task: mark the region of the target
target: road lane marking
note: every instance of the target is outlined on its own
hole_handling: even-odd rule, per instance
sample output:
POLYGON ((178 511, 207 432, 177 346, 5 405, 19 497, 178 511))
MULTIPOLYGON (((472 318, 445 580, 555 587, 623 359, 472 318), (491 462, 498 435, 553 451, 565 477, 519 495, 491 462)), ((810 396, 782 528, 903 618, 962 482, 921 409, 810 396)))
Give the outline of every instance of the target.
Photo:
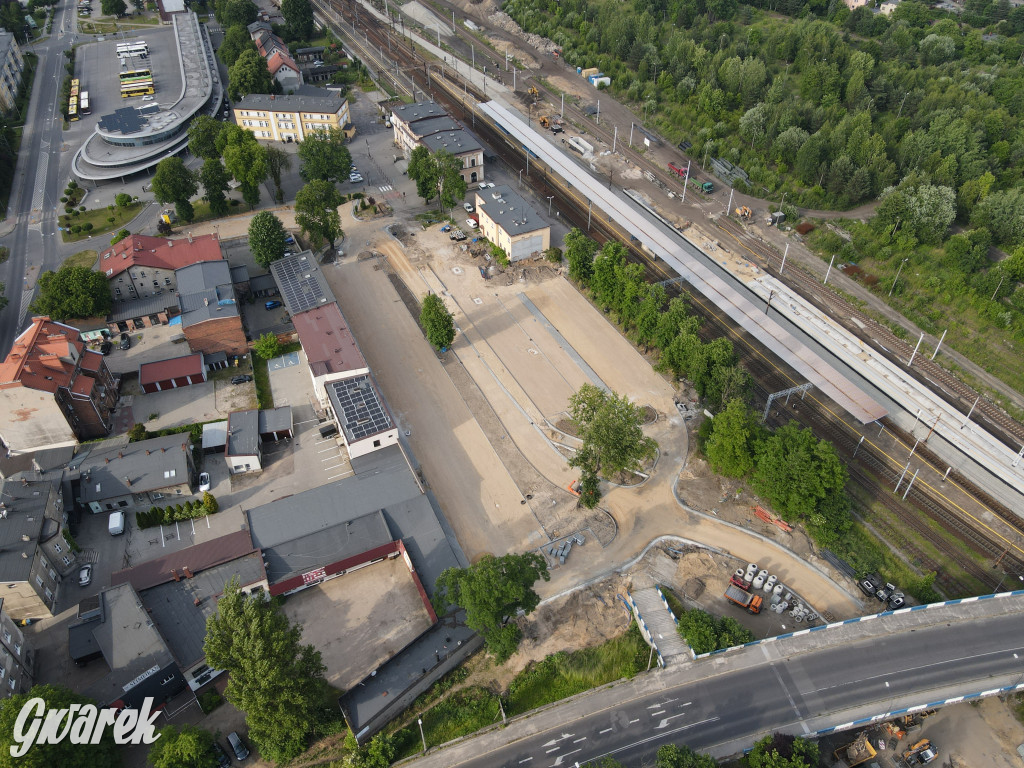
POLYGON ((582 737, 579 739, 577 739, 572 742, 574 744, 582 742, 587 740, 587 737, 582 737))
POLYGON ((658 726, 655 726, 655 730, 662 729, 666 727, 671 720, 685 715, 687 713, 681 713, 667 718, 663 718, 658 726))
POLYGON ((523 764, 531 761, 534 759, 532 756, 525 759, 519 761, 519 764, 523 764))
POLYGON ((600 733, 598 734, 604 734, 612 731, 614 729, 612 728, 607 728, 598 732, 600 733))
POLYGON ((666 737, 694 727, 711 723, 718 721, 720 717, 714 717, 705 720, 685 725, 675 729, 647 737, 631 744, 625 745, 588 759, 592 764, 604 757, 613 755, 619 752, 625 751, 652 741, 663 739, 666 737))
POLYGON ((553 752, 557 751, 562 748, 558 746, 554 747, 554 748, 546 750, 546 754, 549 754, 553 752))
POLYGON ((660 715, 665 713, 665 710, 658 710, 660 711, 649 713, 652 715, 650 716, 655 716, 660 715))
POLYGON ((576 734, 572 733, 562 733, 560 737, 561 738, 553 739, 549 741, 542 746, 549 747, 557 744, 561 741, 571 738, 576 734))
POLYGON ((639 722, 639 719, 632 719, 634 720, 630 720, 629 723, 630 725, 635 723, 639 722))
POLYGON ((571 752, 561 755, 556 759, 555 763, 552 764, 551 768, 555 768, 561 765, 563 760, 570 755, 578 753, 582 751, 582 749, 578 749, 571 752))

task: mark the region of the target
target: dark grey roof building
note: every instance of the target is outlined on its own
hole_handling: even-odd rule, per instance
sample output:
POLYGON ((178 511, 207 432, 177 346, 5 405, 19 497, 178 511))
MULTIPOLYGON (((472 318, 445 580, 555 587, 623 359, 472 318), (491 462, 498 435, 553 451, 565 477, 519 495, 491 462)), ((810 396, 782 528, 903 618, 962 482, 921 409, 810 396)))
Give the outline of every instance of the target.
POLYGON ((139 506, 147 507, 164 499, 191 495, 196 473, 189 436, 185 434, 174 434, 136 442, 126 442, 120 438, 96 444, 78 466, 80 477, 80 498, 95 513, 139 506))
POLYGON ((270 268, 287 310, 293 316, 311 309, 337 301, 311 251, 303 251, 293 256, 280 259, 272 263, 270 268))
POLYGON ((203 261, 175 270, 178 287, 178 302, 181 312, 183 328, 211 319, 226 317, 239 317, 239 311, 233 287, 231 268, 226 261, 203 261))

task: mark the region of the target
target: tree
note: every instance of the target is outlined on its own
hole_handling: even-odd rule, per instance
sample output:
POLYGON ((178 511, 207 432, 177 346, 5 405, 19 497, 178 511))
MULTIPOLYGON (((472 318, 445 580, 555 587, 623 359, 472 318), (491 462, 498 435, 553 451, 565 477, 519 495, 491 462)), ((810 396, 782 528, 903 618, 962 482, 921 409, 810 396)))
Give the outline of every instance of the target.
POLYGON ((189 199, 196 195, 198 190, 196 175, 187 168, 180 157, 169 157, 159 162, 151 184, 151 188, 156 199, 162 203, 173 202, 179 219, 185 222, 190 222, 195 215, 189 199))
POLYGON ((257 21, 258 7, 250 0, 216 0, 214 7, 216 19, 226 28, 240 26, 244 29, 247 25, 257 21))
POLYGON ((62 687, 53 685, 37 685, 25 694, 16 694, 0 702, 0 767, 6 768, 116 768, 122 766, 121 749, 114 744, 112 728, 105 728, 103 737, 98 744, 74 744, 67 737, 55 744, 34 744, 23 756, 15 758, 10 753, 10 748, 17 745, 13 738, 16 720, 23 707, 30 699, 38 697, 44 700, 47 711, 66 709, 73 705, 96 705, 95 701, 62 687))
POLYGON ((159 729, 159 738, 150 748, 147 759, 152 768, 217 768, 218 762, 212 751, 213 736, 207 731, 192 725, 185 725, 180 728, 170 725, 159 729))
POLYGON ((752 414, 743 401, 737 398, 729 401, 723 410, 716 415, 712 422, 712 432, 705 447, 705 451, 709 464, 717 473, 736 478, 745 477, 754 467, 753 456, 754 442, 758 434, 756 422, 752 414))
POLYGON ((321 655, 312 645, 301 645, 301 626, 291 624, 279 609, 280 603, 278 599, 266 599, 262 592, 248 596, 239 591, 238 579, 232 578, 217 604, 217 614, 208 618, 204 646, 206 661, 211 667, 229 672, 230 677, 226 692, 227 699, 245 714, 250 736, 265 758, 278 763, 290 761, 305 749, 308 734, 315 728, 320 718, 319 708, 325 692, 321 655))
POLYGON ((125 208, 129 206, 132 202, 132 196, 127 193, 118 193, 115 197, 115 205, 120 208, 125 208))
POLYGON ((446 613, 449 606, 455 605, 465 610, 467 626, 476 631, 483 637, 489 650, 503 663, 516 649, 521 633, 514 619, 519 610, 528 615, 536 608, 541 600, 532 587, 539 578, 547 582, 550 578, 545 560, 539 553, 530 552, 523 554, 508 554, 499 558, 488 554, 468 568, 447 568, 437 579, 434 601, 438 614, 446 613))
POLYGON ((430 293, 423 300, 420 317, 420 323, 424 330, 429 343, 436 348, 442 350, 450 347, 455 336, 454 316, 447 308, 443 299, 435 294, 430 293))
POLYGON ((812 768, 818 764, 819 750, 817 743, 787 734, 776 733, 764 737, 756 743, 746 759, 750 768, 812 768))
POLYGON ((237 101, 246 95, 254 93, 268 94, 274 92, 274 80, 269 71, 266 60, 262 58, 256 48, 246 48, 239 55, 235 62, 229 69, 228 75, 229 83, 229 95, 232 101, 237 101))
POLYGON ((423 146, 417 146, 411 154, 407 174, 417 183, 417 194, 427 202, 437 195, 440 209, 450 208, 466 195, 467 185, 461 174, 462 164, 458 158, 444 150, 431 153, 423 146))
POLYGON ((340 215, 337 208, 343 203, 342 197, 332 182, 321 180, 313 180, 300 189, 296 196, 294 207, 296 224, 300 226, 303 232, 308 234, 315 247, 319 247, 326 241, 333 250, 336 241, 342 234, 340 215))
POLYGON ((643 409, 613 392, 607 392, 591 384, 585 384, 569 398, 569 416, 576 424, 581 446, 568 464, 594 475, 600 475, 609 479, 622 472, 634 472, 640 469, 643 462, 652 460, 656 454, 657 444, 653 439, 644 435, 641 428, 644 418, 643 409))
POLYGON ((189 149, 194 156, 207 160, 220 158, 220 153, 217 148, 217 139, 223 127, 222 123, 208 115, 197 115, 192 121, 188 129, 189 143, 189 149))
POLYGON ((230 177, 219 158, 210 158, 205 161, 199 173, 199 180, 202 184, 205 191, 205 196, 209 204, 211 212, 216 216, 223 216, 228 212, 229 207, 225 193, 229 186, 230 177))
POLYGON ((685 611, 678 619, 677 630, 680 635, 687 643, 695 654, 709 653, 718 649, 718 636, 714 617, 701 610, 695 609, 685 611))
POLYGON ((257 264, 268 270, 271 263, 283 257, 286 246, 286 241, 287 234, 281 221, 272 213, 268 211, 259 211, 251 220, 248 229, 248 240, 249 248, 257 264))
POLYGON ((245 25, 237 25, 228 27, 224 35, 218 54, 225 65, 230 69, 244 50, 257 50, 255 45, 248 33, 245 25))
POLYGON ((594 256, 598 248, 597 243, 588 237, 578 228, 574 228, 564 237, 565 254, 569 267, 569 277, 579 284, 585 287, 589 285, 593 272, 594 256))
POLYGON ((309 0, 283 0, 281 4, 281 10, 285 20, 288 34, 291 40, 307 40, 311 37, 314 27, 313 11, 309 0))
POLYGON ((323 180, 337 183, 348 179, 352 162, 344 134, 338 129, 331 129, 327 131, 317 131, 310 133, 298 146, 298 156, 301 164, 300 175, 304 181, 323 180))
POLYGON ((241 186, 243 198, 252 210, 259 203, 260 197, 259 186, 268 176, 267 148, 260 144, 252 133, 236 125, 226 125, 218 136, 217 144, 222 154, 226 169, 241 186))
POLYGON ((216 514, 219 510, 219 503, 214 495, 207 491, 203 493, 202 504, 205 514, 209 515, 216 514))
POLYGON ((790 518, 807 519, 814 515, 820 503, 832 494, 845 488, 847 473, 831 444, 823 440, 817 440, 809 429, 805 429, 790 421, 767 438, 758 442, 755 448, 755 469, 750 482, 757 492, 763 494, 780 514, 790 518))
POLYGON ((114 236, 111 238, 110 242, 111 246, 116 244, 131 234, 129 230, 124 227, 116 232, 114 236))
POLYGON ((46 271, 39 278, 39 294, 31 305, 31 310, 40 315, 47 315, 57 320, 105 316, 111 311, 112 305, 110 290, 105 275, 88 267, 65 264, 56 272, 46 271))
POLYGON ((437 169, 431 160, 429 150, 424 145, 419 145, 411 151, 407 172, 408 176, 415 181, 417 189, 417 195, 427 203, 437 194, 437 169))
POLYGON ((123 16, 127 10, 127 6, 124 0, 101 0, 101 11, 103 15, 119 17, 123 16))
POLYGON ((283 190, 281 184, 281 172, 291 169, 291 156, 283 150, 273 146, 266 146, 266 161, 269 174, 275 185, 275 197, 277 202, 280 203, 284 200, 283 190))
POLYGON ((270 332, 266 332, 260 336, 253 345, 253 349, 255 353, 265 360, 269 360, 276 357, 282 353, 282 346, 276 334, 270 332))
POLYGON ((147 439, 148 433, 143 423, 135 423, 128 433, 130 440, 134 442, 147 439))
POLYGON ((718 768, 718 762, 710 756, 698 753, 685 745, 666 744, 659 748, 656 757, 655 768, 718 768))

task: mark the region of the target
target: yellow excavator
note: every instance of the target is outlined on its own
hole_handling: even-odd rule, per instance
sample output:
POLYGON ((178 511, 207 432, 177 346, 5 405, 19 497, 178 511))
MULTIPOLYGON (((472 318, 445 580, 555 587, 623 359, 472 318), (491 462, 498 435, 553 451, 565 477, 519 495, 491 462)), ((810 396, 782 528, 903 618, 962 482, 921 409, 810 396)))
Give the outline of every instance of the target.
POLYGON ((529 95, 535 99, 539 98, 539 89, 535 86, 530 86, 527 91, 529 95))

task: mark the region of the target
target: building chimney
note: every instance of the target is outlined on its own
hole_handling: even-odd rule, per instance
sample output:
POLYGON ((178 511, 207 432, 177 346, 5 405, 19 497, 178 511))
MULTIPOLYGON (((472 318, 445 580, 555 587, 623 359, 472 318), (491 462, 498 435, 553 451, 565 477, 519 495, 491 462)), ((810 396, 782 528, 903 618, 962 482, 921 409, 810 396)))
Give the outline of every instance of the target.
POLYGON ((204 297, 204 306, 209 306, 209 299, 204 297))
POLYGON ((146 455, 150 455, 151 451, 148 449, 145 450, 146 455))
POLYGON ((108 458, 104 458, 105 464, 109 464, 110 463, 110 459, 108 458))
POLYGON ((168 248, 169 248, 173 247, 173 243, 174 241, 169 239, 167 242, 167 244, 168 248))
POLYGON ((192 238, 192 234, 190 230, 187 234, 188 242, 191 244, 193 242, 192 238))
POLYGON ((187 450, 187 443, 182 443, 182 450, 185 451, 187 450))
POLYGON ((123 452, 119 451, 118 454, 118 458, 121 459, 123 458, 123 452))
POLYGON ((124 479, 127 486, 130 487, 132 486, 132 481, 126 476, 125 475, 124 479))
POLYGON ((178 574, 177 573, 176 569, 172 568, 170 572, 172 577, 173 578, 175 582, 179 582, 180 578, 178 574))
POLYGON ((161 447, 161 452, 166 452, 166 447, 161 447))
POLYGON ((190 570, 188 566, 184 566, 183 568, 183 572, 185 576, 185 577, 190 579, 193 578, 193 574, 190 570))
POLYGON ((201 599, 197 597, 194 600, 194 605, 198 607, 199 606, 201 605, 201 599))

